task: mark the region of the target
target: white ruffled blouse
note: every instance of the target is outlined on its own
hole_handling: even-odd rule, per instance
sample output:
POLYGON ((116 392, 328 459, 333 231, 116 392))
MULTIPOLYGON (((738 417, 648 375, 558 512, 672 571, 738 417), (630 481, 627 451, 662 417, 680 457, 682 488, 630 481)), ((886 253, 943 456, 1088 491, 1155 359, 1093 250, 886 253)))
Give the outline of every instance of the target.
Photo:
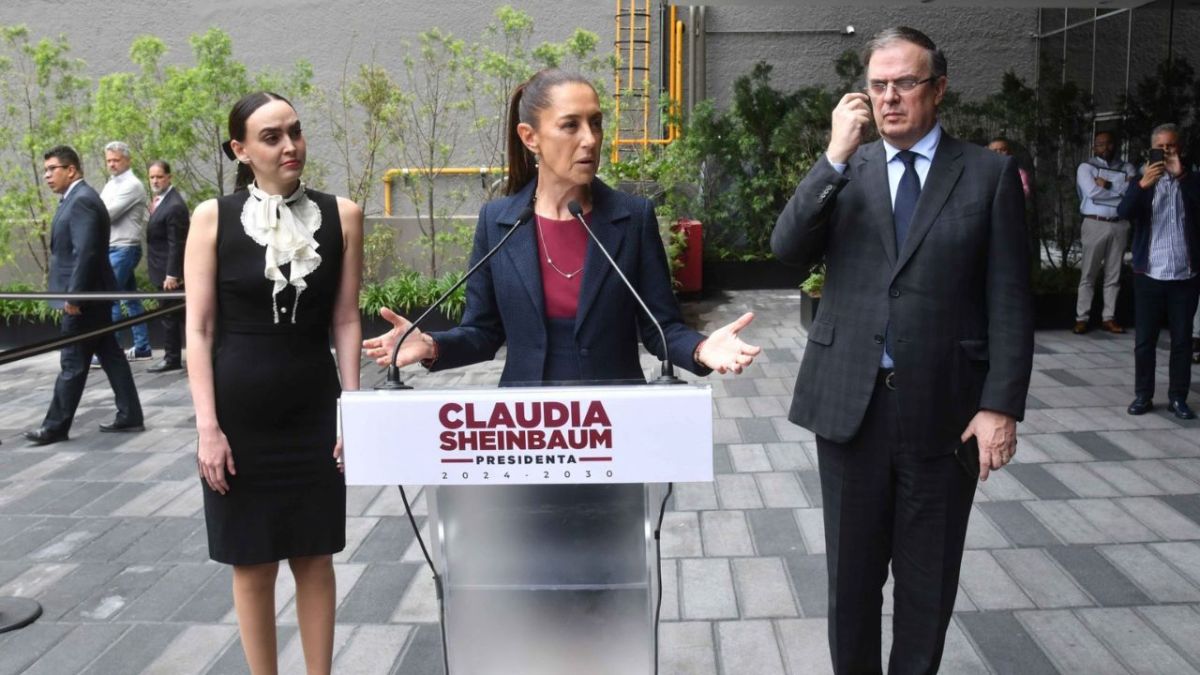
POLYGON ((272 305, 274 321, 278 325, 280 310, 274 297, 289 285, 295 287, 295 299, 291 314, 291 323, 296 323, 299 298, 307 286, 305 277, 319 267, 322 259, 317 250, 319 246, 314 234, 320 229, 322 220, 319 208, 308 197, 302 182, 297 190, 289 196, 269 195, 252 183, 249 187, 250 197, 245 202, 241 216, 242 226, 249 237, 265 248, 265 277, 273 282, 272 305), (286 276, 280 268, 290 263, 290 267, 286 276))

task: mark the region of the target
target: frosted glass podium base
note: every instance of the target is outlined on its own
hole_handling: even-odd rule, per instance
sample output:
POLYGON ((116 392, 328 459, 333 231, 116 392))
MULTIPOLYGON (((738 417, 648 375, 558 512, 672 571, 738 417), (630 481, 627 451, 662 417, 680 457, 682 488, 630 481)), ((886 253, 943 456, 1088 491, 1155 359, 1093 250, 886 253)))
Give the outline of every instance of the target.
POLYGON ((654 565, 653 532, 662 492, 657 484, 449 486, 428 489, 431 540, 445 590, 448 661, 452 675, 557 675, 564 673, 595 675, 652 673, 656 647, 653 634, 654 605, 657 594, 654 565))

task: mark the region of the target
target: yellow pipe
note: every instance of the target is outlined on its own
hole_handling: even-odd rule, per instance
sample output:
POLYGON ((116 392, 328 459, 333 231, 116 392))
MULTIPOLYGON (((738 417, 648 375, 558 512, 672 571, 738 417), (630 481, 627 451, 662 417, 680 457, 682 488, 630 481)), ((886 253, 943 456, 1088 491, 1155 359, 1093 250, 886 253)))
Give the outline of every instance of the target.
MULTIPOLYGON (((675 67, 677 53, 681 48, 681 40, 677 28, 682 24, 677 19, 677 9, 676 5, 670 5, 670 24, 671 28, 670 43, 668 102, 668 118, 675 114, 675 103, 679 81, 675 67)), ((674 126, 673 122, 667 125, 667 138, 673 140, 674 126)))
MULTIPOLYGON (((614 70, 614 92, 615 96, 614 109, 614 117, 616 121, 610 161, 615 163, 619 160, 620 130, 621 75, 619 60, 614 70)), ((614 35, 615 39, 614 50, 620 59, 619 43, 621 34, 621 26, 620 19, 622 7, 622 0, 616 0, 615 21, 614 35)))
POLYGON ((676 47, 675 75, 676 85, 675 95, 671 102, 675 118, 668 135, 672 141, 679 137, 681 130, 679 119, 682 113, 683 89, 683 47, 685 32, 683 21, 677 21, 675 25, 676 47))
POLYGON ((453 167, 431 168, 415 168, 411 167, 388 169, 383 176, 384 188, 384 216, 391 216, 393 211, 392 186, 394 179, 399 176, 419 175, 442 176, 481 176, 498 174, 503 175, 506 170, 502 167, 484 167, 453 167))
POLYGON ((642 145, 644 151, 650 138, 649 131, 649 126, 651 95, 650 77, 651 53, 650 43, 651 27, 651 15, 650 0, 645 0, 645 25, 646 43, 643 48, 645 73, 643 85, 644 96, 643 113, 643 124, 642 145))

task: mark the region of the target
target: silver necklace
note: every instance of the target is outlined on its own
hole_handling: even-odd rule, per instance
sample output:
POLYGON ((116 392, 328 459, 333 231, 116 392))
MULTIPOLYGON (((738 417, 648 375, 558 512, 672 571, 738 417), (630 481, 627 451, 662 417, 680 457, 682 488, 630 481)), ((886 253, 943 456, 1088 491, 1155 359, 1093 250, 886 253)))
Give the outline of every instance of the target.
POLYGON ((548 265, 556 272, 567 279, 571 279, 577 275, 583 270, 583 266, 572 272, 565 272, 556 265, 552 259, 544 238, 542 222, 543 220, 541 216, 536 216, 536 227, 548 265))

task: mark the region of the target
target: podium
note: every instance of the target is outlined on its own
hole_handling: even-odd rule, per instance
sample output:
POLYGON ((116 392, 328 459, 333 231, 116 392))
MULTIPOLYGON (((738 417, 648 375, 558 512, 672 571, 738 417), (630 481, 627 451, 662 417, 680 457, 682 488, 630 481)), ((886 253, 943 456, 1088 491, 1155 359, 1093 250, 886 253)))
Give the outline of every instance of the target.
POLYGON ((341 400, 347 485, 425 484, 433 560, 443 581, 448 664, 452 675, 653 673, 656 655, 654 624, 658 592, 654 534, 666 482, 712 480, 711 389, 706 385, 600 385, 418 391, 345 392, 341 400))

